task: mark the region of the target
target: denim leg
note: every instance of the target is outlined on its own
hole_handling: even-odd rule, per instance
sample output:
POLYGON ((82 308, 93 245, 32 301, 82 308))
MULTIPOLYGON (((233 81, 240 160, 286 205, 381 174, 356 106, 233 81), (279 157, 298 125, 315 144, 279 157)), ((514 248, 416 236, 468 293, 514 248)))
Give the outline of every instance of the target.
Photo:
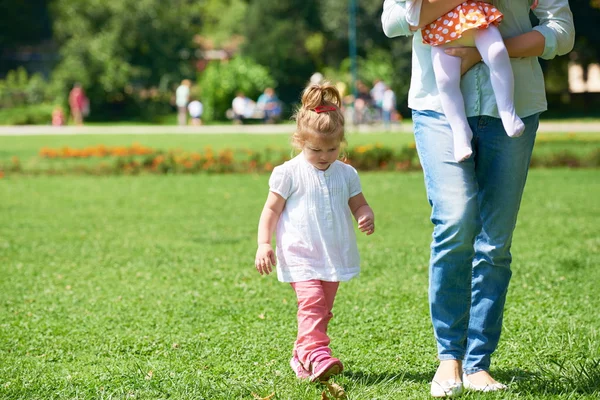
POLYGON ((500 119, 488 117, 480 117, 473 120, 474 142, 474 155, 479 192, 477 200, 479 205, 482 227, 475 240, 472 278, 471 305, 466 353, 463 366, 466 373, 470 374, 483 370, 489 370, 491 354, 495 351, 500 337, 505 301, 511 274, 510 266, 511 260, 510 249, 520 203, 526 179, 539 121, 539 114, 522 119, 526 127, 523 135, 517 138, 511 138, 505 132, 500 119))
POLYGON ((478 198, 478 185, 474 158, 470 157, 461 163, 455 161, 453 153, 453 133, 444 115, 430 111, 415 111, 413 117, 416 146, 423 169, 428 199, 432 207, 431 221, 434 225, 430 262, 429 289, 430 312, 440 360, 451 359, 462 360, 466 352, 467 332, 471 299, 471 278, 475 236, 480 230, 478 198))

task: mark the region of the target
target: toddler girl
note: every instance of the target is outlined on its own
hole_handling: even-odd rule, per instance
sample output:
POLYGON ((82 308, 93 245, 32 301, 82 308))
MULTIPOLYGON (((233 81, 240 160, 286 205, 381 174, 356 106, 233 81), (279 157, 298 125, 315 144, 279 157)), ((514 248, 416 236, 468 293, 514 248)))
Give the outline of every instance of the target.
MULTIPOLYGON (((476 47, 480 53, 483 61, 490 69, 490 78, 501 120, 508 137, 519 137, 523 132, 525 127, 522 121, 516 114, 514 106, 514 79, 509 56, 497 26, 504 16, 493 4, 481 1, 466 1, 421 29, 421 33, 424 43, 431 45, 431 53, 433 69, 440 97, 441 106, 452 130, 454 143, 454 157, 457 162, 467 159, 472 153, 471 142, 473 134, 466 117, 463 97, 460 89, 461 59, 445 53, 445 48, 460 46, 476 47)), ((408 21, 411 25, 418 26, 421 0, 409 0, 408 21)))
POLYGON ((292 138, 292 145, 301 152, 291 160, 275 168, 269 180, 270 191, 260 218, 258 230, 258 248, 255 260, 256 269, 262 274, 269 274, 276 264, 278 279, 283 282, 289 282, 296 293, 298 306, 297 316, 298 330, 290 364, 298 378, 323 381, 344 370, 340 359, 332 357, 327 329, 339 282, 351 279, 359 274, 359 257, 353 225, 352 214, 357 221, 359 230, 369 235, 374 232, 374 215, 362 192, 359 177, 354 168, 338 160, 341 147, 346 143, 344 133, 344 119, 340 94, 330 83, 308 85, 302 95, 302 104, 295 116, 297 129, 292 138), (270 241, 276 231, 276 256, 270 241))

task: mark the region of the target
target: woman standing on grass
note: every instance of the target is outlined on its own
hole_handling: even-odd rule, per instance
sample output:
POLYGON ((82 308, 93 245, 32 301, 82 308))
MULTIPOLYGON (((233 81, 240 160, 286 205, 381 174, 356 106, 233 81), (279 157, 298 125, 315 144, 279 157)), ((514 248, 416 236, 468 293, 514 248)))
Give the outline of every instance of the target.
POLYGON ((501 334, 503 312, 511 271, 511 242, 541 112, 547 109, 543 75, 537 57, 548 59, 567 53, 572 49, 574 38, 573 18, 567 0, 541 0, 534 12, 540 24, 532 28, 529 15, 533 0, 494 0, 493 4, 505 15, 499 28, 510 57, 515 80, 515 109, 525 125, 525 132, 519 138, 511 138, 506 134, 499 117, 489 72, 476 48, 461 48, 447 49, 447 53, 461 58, 462 79, 461 86, 469 125, 473 132, 472 146, 474 154, 459 164, 453 157, 452 131, 442 109, 431 60, 431 47, 423 43, 419 29, 460 4, 464 0, 419 0, 412 3, 420 9, 419 27, 409 26, 407 19, 407 6, 405 0, 385 0, 382 21, 385 34, 389 37, 414 35, 411 84, 409 94, 409 106, 412 110, 416 145, 424 172, 427 195, 432 208, 433 240, 431 247, 429 298, 431 315, 440 363, 432 382, 431 393, 434 397, 448 397, 460 394, 463 388, 480 391, 495 391, 507 388, 490 376, 490 358, 497 346, 501 334))
POLYGON ((358 174, 354 168, 338 160, 341 147, 345 143, 344 122, 339 91, 331 84, 312 84, 303 91, 301 108, 296 112, 297 131, 293 134, 292 143, 301 153, 289 161, 275 168, 269 180, 270 191, 261 215, 258 230, 258 247, 254 265, 261 274, 269 274, 276 264, 278 279, 283 282, 289 282, 296 293, 298 304, 297 318, 298 332, 290 364, 298 378, 323 381, 342 371, 343 366, 340 360, 332 356, 327 333, 328 324, 333 315, 331 311, 340 282, 349 280, 359 274, 359 258, 352 216, 357 220, 359 230, 369 235, 374 232, 374 215, 363 194, 358 174), (277 260, 270 240, 276 230, 277 240, 277 260))

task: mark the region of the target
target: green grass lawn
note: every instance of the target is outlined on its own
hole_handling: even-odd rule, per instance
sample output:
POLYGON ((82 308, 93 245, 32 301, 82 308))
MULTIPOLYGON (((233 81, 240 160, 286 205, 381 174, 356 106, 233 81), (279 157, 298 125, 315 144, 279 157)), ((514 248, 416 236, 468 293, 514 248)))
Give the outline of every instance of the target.
MULTIPOLYGON (((278 282, 275 276, 262 277, 253 269, 257 221, 267 193, 268 175, 229 175, 161 176, 148 175, 136 177, 5 177, 0 182, 0 399, 253 399, 253 393, 265 397, 274 392, 276 399, 320 399, 321 386, 297 381, 288 365, 295 329, 295 298, 289 285, 278 282)), ((597 293, 600 281, 599 170, 531 170, 512 249, 514 273, 506 308, 503 338, 493 361, 493 374, 512 387, 508 393, 464 396, 479 399, 596 399, 600 393, 600 298, 597 293)), ((427 269, 431 229, 422 173, 362 173, 363 189, 377 216, 377 231, 372 237, 359 236, 362 264, 361 277, 341 285, 330 327, 333 352, 342 359, 347 370, 335 381, 345 387, 350 399, 429 399, 428 384, 436 368, 436 356, 427 303, 427 269)), ((201 137, 171 138, 201 147, 201 137)), ((165 137, 150 145, 173 143, 165 137)))

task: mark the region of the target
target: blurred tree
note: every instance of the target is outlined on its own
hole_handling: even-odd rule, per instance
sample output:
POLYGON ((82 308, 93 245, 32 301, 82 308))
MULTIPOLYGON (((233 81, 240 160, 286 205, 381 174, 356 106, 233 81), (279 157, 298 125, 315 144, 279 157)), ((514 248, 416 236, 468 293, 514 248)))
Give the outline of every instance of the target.
MULTIPOLYGON (((241 42, 242 55, 266 67, 276 82, 278 94, 287 104, 298 101, 299 94, 312 72, 329 70, 336 79, 346 80, 348 52, 348 0, 201 0, 174 0, 170 2, 155 0, 0 0, 0 54, 17 47, 38 42, 54 33, 54 38, 60 47, 61 60, 53 74, 54 92, 65 97, 73 82, 80 81, 91 98, 95 117, 101 105, 121 110, 132 102, 162 101, 164 111, 169 109, 168 95, 182 78, 195 76, 195 58, 203 55, 195 49, 194 36, 206 37, 214 48, 226 48, 234 53, 241 42), (152 90, 136 98, 136 88, 152 90)), ((356 18, 359 65, 359 77, 369 84, 376 77, 389 81, 401 104, 405 102, 410 76, 411 38, 386 38, 382 31, 380 18, 382 3, 360 1, 356 18)), ((600 17, 600 0, 570 0, 577 31, 575 50, 567 57, 560 57, 543 63, 549 90, 565 92, 567 83, 565 76, 567 62, 573 60, 585 66, 600 59, 600 37, 595 30, 600 17)), ((159 110, 140 103, 133 110, 159 110)))
MULTIPOLYGON (((256 0, 249 3, 247 16, 244 21, 246 41, 243 52, 269 68, 273 76, 279 84, 282 100, 287 101, 298 101, 298 94, 314 71, 344 69, 343 62, 348 56, 348 27, 349 23, 348 0, 327 0, 313 1, 285 0, 274 2, 267 0, 256 0)), ((376 63, 385 61, 391 64, 386 68, 387 74, 391 73, 390 82, 401 98, 407 91, 410 68, 410 42, 406 39, 389 39, 383 34, 380 17, 383 5, 379 2, 360 2, 357 14, 357 47, 362 66, 371 65, 369 70, 359 74, 369 85, 376 74, 371 72, 375 67, 376 63)), ((344 71, 338 71, 335 78, 345 80, 348 85, 350 79, 343 79, 344 71)))
POLYGON ((194 34, 200 30, 200 6, 195 0, 175 0, 168 2, 157 0, 55 0, 52 9, 55 37, 60 45, 61 60, 52 75, 57 93, 66 94, 74 82, 79 82, 84 86, 92 104, 101 105, 106 103, 121 104, 133 99, 129 87, 156 88, 163 93, 171 90, 182 77, 190 77, 195 74, 193 60, 194 56, 192 40, 194 34))
POLYGON ((231 107, 232 101, 238 91, 243 91, 248 98, 256 100, 266 87, 275 87, 275 80, 270 76, 268 69, 247 58, 239 57, 234 57, 233 59, 225 62, 217 61, 210 62, 208 66, 200 75, 199 84, 202 92, 201 97, 205 111, 202 118, 208 121, 213 120, 224 119, 227 110, 231 107))
MULTIPOLYGON (((375 79, 381 79, 393 89, 397 96, 399 105, 405 112, 407 94, 410 81, 412 38, 397 38, 389 39, 384 35, 381 24, 382 2, 358 2, 358 8, 356 18, 356 30, 358 61, 358 79, 370 86, 375 79)), ((343 80, 347 85, 351 85, 350 68, 350 61, 348 57, 349 0, 322 0, 320 14, 324 29, 328 32, 326 36, 329 40, 324 53, 327 65, 332 66, 339 65, 340 73, 335 79, 343 80)), ((325 76, 336 75, 329 67, 325 76)))
MULTIPOLYGON (((600 35, 598 35, 596 26, 600 18, 600 0, 570 0, 569 5, 572 11, 575 24, 575 43, 573 51, 566 56, 561 57, 557 57, 551 60, 547 60, 539 59, 544 72, 546 84, 546 89, 548 93, 557 93, 568 94, 569 90, 568 75, 568 64, 573 61, 583 66, 585 73, 589 64, 600 61, 600 35)), ((532 21, 535 26, 538 23, 537 18, 532 14, 532 21)), ((564 100, 570 98, 567 96, 561 98, 564 100)))
POLYGON ((0 77, 4 76, 7 71, 22 66, 24 59, 16 54, 19 47, 24 46, 36 45, 43 41, 52 38, 51 23, 47 4, 50 0, 30 0, 26 1, 0 0, 0 77))
POLYGON ((242 48, 243 55, 250 57, 269 69, 273 77, 278 83, 278 92, 281 99, 286 102, 293 102, 298 100, 300 91, 316 68, 310 51, 314 51, 314 47, 307 49, 306 40, 311 34, 322 30, 317 0, 255 0, 250 2, 244 23, 246 40, 242 48))
POLYGON ((202 35, 211 39, 214 43, 215 47, 223 47, 229 42, 232 37, 243 34, 248 4, 245 0, 206 0, 201 3, 202 11, 202 35))
POLYGON ((600 34, 598 34, 598 24, 600 21, 600 0, 570 0, 569 4, 573 13, 576 27, 576 38, 575 47, 571 58, 586 67, 591 63, 600 61, 600 34))
MULTIPOLYGON (((358 55, 363 55, 367 52, 376 48, 388 48, 387 43, 388 39, 383 33, 381 24, 382 2, 371 2, 357 1, 356 24, 358 55)), ((347 47, 349 20, 349 0, 322 0, 320 4, 320 16, 324 29, 329 33, 329 37, 342 41, 346 47, 345 50, 347 53, 347 47)))
POLYGON ((51 37, 50 20, 48 14, 48 9, 47 5, 50 0, 29 0, 25 1, 5 0, 0 0, 0 33, 0 48, 4 49, 26 44, 36 44, 41 40, 51 37))

